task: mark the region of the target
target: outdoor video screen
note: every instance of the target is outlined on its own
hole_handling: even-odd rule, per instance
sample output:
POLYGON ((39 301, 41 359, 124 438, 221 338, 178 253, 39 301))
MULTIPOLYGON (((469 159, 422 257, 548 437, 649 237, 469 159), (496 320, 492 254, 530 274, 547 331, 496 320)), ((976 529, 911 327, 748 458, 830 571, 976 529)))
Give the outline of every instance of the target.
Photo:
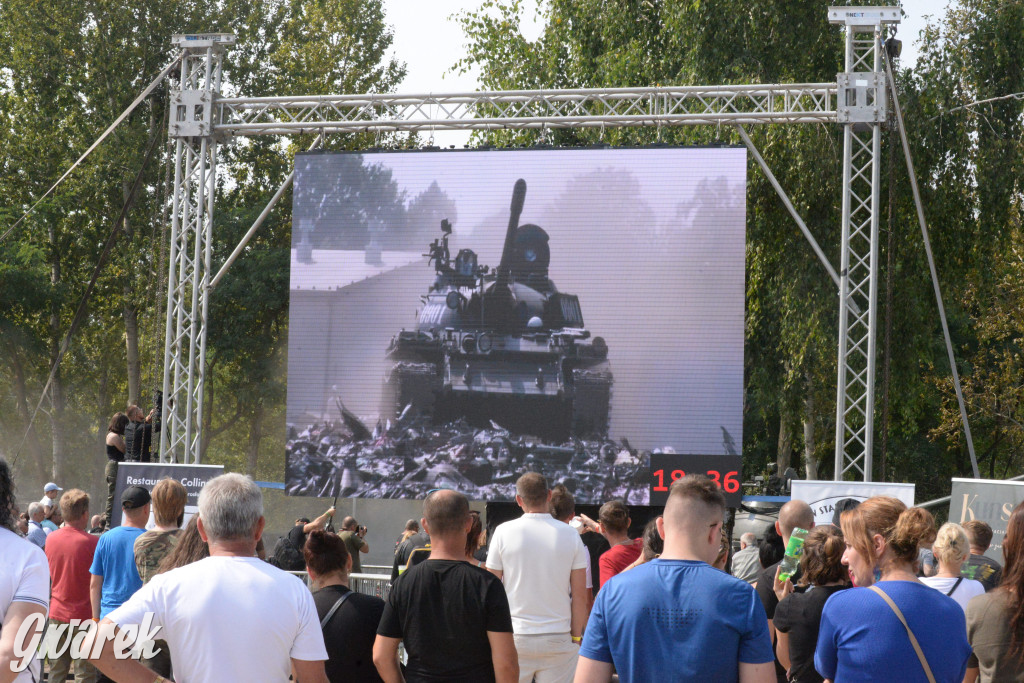
POLYGON ((531 469, 568 486, 579 503, 600 503, 614 498, 645 505, 680 472, 657 465, 673 454, 739 457, 742 445, 746 149, 729 148, 627 148, 311 153, 297 155, 294 188, 287 399, 286 490, 292 495, 421 499, 430 489, 451 487, 478 501, 513 501, 515 479, 531 469))

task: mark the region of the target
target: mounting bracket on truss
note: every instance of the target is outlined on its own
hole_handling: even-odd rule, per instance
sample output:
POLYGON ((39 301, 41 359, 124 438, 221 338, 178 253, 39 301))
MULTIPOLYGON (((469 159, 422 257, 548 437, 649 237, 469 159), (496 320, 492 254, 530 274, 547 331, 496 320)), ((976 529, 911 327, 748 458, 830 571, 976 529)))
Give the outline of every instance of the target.
MULTIPOLYGON (((214 129, 215 101, 219 93, 209 87, 194 88, 173 89, 170 94, 169 138, 207 138, 213 135, 214 129)), ((197 61, 200 68, 218 64, 221 56, 227 48, 236 42, 236 35, 227 33, 178 34, 172 37, 172 44, 184 50, 187 57, 197 61)), ((206 87, 217 80, 212 73, 194 74, 200 78, 194 82, 206 87)))

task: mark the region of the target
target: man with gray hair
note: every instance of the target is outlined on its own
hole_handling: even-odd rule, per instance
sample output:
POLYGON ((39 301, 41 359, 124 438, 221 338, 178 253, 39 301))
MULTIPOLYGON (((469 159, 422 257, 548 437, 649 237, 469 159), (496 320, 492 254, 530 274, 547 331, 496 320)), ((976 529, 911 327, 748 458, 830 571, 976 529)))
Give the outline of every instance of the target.
MULTIPOLYGON (((198 531, 209 547, 210 557, 154 577, 129 600, 101 621, 101 634, 143 623, 147 613, 152 613, 154 635, 166 641, 174 657, 174 678, 183 681, 286 681, 292 673, 301 683, 327 683, 323 662, 328 658, 312 594, 298 578, 256 558, 255 551, 265 525, 261 493, 253 480, 239 474, 224 474, 209 481, 199 495, 198 531)), ((162 683, 167 679, 156 677, 135 659, 117 659, 113 642, 107 639, 96 665, 114 680, 162 683)))
POLYGON ((740 537, 740 549, 732 558, 732 575, 753 585, 757 580, 758 574, 762 569, 759 558, 759 549, 756 543, 756 535, 751 532, 745 532, 740 537))
POLYGON ((28 531, 26 535, 27 540, 33 543, 42 549, 45 545, 47 535, 45 530, 41 524, 45 517, 45 511, 42 505, 36 501, 29 504, 27 512, 29 517, 28 524, 28 531))

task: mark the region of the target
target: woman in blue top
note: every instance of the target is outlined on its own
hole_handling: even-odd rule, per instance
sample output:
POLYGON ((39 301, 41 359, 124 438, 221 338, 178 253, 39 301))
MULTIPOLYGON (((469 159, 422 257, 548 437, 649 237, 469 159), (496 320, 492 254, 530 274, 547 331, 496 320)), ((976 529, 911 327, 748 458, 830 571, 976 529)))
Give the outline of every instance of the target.
POLYGON ((824 607, 814 661, 816 670, 826 679, 835 683, 889 681, 929 683, 926 665, 937 683, 960 683, 963 679, 971 649, 967 641, 963 611, 954 600, 920 582, 915 571, 919 540, 927 533, 923 519, 894 497, 872 497, 841 517, 841 525, 847 546, 842 561, 849 568, 857 587, 836 593, 829 598, 824 607), (921 647, 924 663, 911 643, 908 626, 921 647), (906 628, 885 598, 893 602, 907 623, 906 628))

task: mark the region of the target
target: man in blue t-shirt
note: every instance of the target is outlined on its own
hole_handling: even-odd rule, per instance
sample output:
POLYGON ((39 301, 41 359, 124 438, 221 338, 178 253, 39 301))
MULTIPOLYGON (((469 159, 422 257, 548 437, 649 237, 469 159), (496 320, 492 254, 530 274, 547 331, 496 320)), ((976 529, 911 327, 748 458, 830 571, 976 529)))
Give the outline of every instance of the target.
POLYGON ((638 681, 705 681, 751 683, 774 683, 774 657, 764 609, 754 589, 747 583, 709 566, 718 554, 725 507, 724 495, 713 481, 702 475, 687 475, 672 485, 663 516, 656 521, 665 546, 660 558, 624 572, 608 581, 598 594, 581 647, 575 683, 605 683, 611 680, 613 665, 623 683, 638 681))
POLYGON ((142 486, 131 486, 125 490, 121 498, 124 520, 120 526, 114 528, 100 536, 90 570, 91 575, 90 592, 93 618, 101 619, 118 607, 136 592, 143 584, 135 563, 134 542, 144 532, 150 511, 150 493, 142 486))

